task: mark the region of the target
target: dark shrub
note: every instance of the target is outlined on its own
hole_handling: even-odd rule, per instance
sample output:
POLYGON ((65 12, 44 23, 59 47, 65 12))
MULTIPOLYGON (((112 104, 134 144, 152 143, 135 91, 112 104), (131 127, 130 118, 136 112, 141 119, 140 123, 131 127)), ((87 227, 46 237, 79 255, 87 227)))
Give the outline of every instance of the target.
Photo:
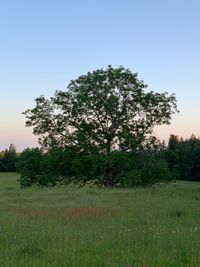
POLYGON ((17 164, 17 171, 21 173, 20 182, 20 183, 22 187, 29 186, 38 182, 39 177, 40 173, 40 164, 42 155, 41 151, 37 148, 31 148, 33 149, 27 148, 21 154, 17 164))
POLYGON ((79 153, 75 153, 69 150, 52 150, 46 153, 42 154, 39 149, 27 149, 22 153, 18 163, 18 170, 21 174, 20 182, 22 186, 29 186, 34 183, 39 185, 48 186, 53 186, 59 183, 67 184, 72 183, 76 183, 80 185, 85 185, 88 181, 99 186, 114 187, 129 187, 139 185, 150 185, 160 181, 167 181, 174 178, 173 174, 169 169, 166 161, 158 156, 157 154, 140 152, 135 153, 115 151, 106 154, 92 154, 84 155, 79 153))

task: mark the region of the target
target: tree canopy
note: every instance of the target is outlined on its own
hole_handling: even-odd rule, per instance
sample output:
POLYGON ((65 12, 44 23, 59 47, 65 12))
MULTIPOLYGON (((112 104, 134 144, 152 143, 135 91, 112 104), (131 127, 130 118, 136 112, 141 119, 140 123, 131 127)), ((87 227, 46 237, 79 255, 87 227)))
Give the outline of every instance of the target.
POLYGON ((133 73, 128 69, 121 67, 115 68, 108 66, 107 70, 101 69, 89 73, 71 81, 68 86, 66 91, 56 91, 53 97, 47 99, 43 96, 36 98, 36 104, 35 108, 26 110, 24 113, 27 119, 26 126, 32 126, 34 134, 39 136, 39 142, 44 149, 73 147, 79 151, 88 153, 97 152, 107 153, 116 149, 123 151, 133 150, 146 145, 152 140, 151 136, 156 125, 169 124, 173 114, 177 112, 176 98, 174 94, 168 96, 168 93, 146 92, 147 85, 143 81, 138 79, 137 73, 133 73))

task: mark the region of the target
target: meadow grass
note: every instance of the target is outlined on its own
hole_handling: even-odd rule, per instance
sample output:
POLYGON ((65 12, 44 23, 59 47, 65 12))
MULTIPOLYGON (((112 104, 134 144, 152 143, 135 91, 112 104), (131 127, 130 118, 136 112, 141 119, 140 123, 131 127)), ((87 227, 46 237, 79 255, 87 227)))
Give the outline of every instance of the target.
POLYGON ((181 182, 158 185, 152 188, 121 189, 69 188, 60 187, 52 188, 36 188, 20 189, 17 179, 19 174, 11 173, 0 173, 0 267, 7 267, 95 267, 183 267, 200 267, 200 183, 181 182))

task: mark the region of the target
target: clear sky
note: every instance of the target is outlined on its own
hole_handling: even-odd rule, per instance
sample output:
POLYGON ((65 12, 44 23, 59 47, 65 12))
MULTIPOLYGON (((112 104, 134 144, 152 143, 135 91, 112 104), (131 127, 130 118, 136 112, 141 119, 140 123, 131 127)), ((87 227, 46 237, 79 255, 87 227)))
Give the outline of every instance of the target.
POLYGON ((149 85, 149 89, 160 92, 176 93, 180 114, 173 118, 171 126, 161 126, 155 132, 160 139, 167 139, 170 133, 177 134, 184 137, 188 137, 193 133, 200 137, 200 8, 200 0, 194 0, 77 0, 0 0, 0 146, 0 150, 4 149, 14 142, 19 151, 25 148, 37 145, 37 138, 32 135, 32 129, 25 128, 25 118, 21 113, 28 108, 34 107, 34 99, 42 94, 48 97, 52 96, 57 89, 65 90, 69 81, 76 78, 80 75, 98 68, 106 68, 110 63, 115 67, 122 65, 134 72, 138 72, 139 78, 149 85))

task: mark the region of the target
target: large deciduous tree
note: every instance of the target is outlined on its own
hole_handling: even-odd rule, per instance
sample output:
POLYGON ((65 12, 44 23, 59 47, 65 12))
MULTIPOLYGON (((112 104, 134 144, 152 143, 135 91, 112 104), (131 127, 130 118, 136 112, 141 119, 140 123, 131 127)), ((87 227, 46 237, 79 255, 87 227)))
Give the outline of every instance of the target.
POLYGON ((137 77, 137 73, 133 73, 129 70, 123 67, 115 68, 110 66, 105 70, 101 69, 88 73, 69 83, 66 91, 56 91, 52 98, 47 99, 43 96, 36 98, 36 107, 32 109, 28 109, 24 113, 27 119, 26 126, 33 126, 33 133, 39 136, 39 142, 45 149, 54 148, 62 148, 72 146, 78 150, 89 153, 96 152, 108 153, 112 150, 117 149, 124 151, 136 149, 145 145, 148 141, 156 125, 169 124, 173 114, 177 112, 176 99, 174 94, 170 95, 166 93, 159 93, 151 91, 146 92, 147 85, 137 77))

